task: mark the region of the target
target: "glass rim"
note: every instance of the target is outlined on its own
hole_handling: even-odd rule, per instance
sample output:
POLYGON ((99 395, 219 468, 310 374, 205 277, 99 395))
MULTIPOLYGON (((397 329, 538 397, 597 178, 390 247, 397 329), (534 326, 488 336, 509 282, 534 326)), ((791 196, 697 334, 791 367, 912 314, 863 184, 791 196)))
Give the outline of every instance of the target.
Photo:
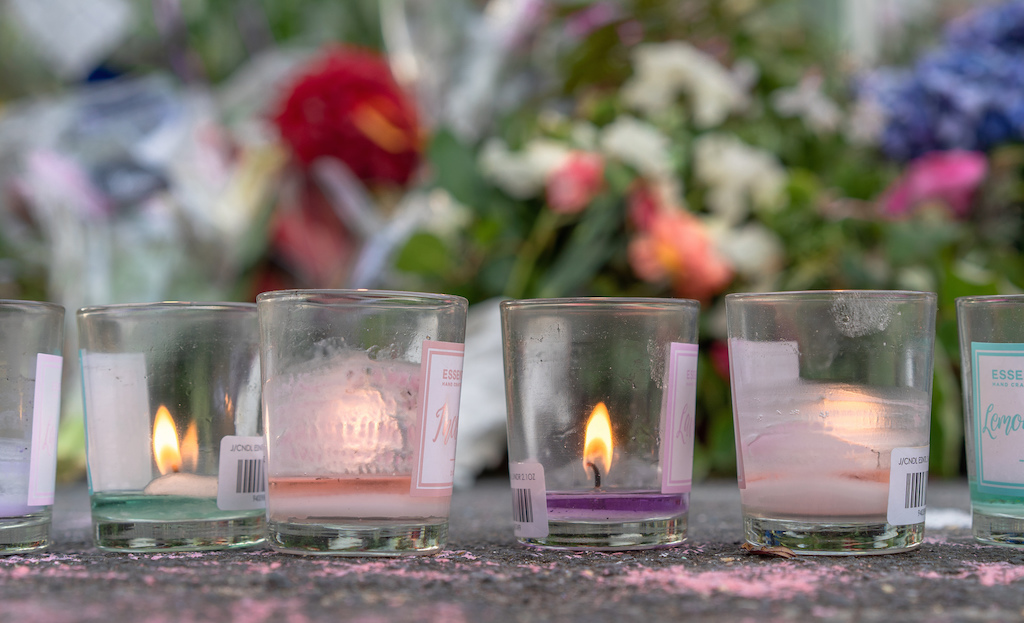
POLYGON ((559 308, 612 308, 616 307, 637 308, 661 307, 666 308, 700 309, 700 302, 694 299, 674 298, 642 297, 561 297, 559 298, 511 299, 501 301, 499 307, 503 310, 524 309, 559 308))
POLYGON ((996 295, 977 295, 958 297, 954 300, 957 306, 971 306, 981 304, 996 305, 1000 304, 1013 305, 1024 304, 1024 294, 1000 294, 996 295))
POLYGON ((0 309, 14 310, 19 308, 23 311, 55 311, 66 312, 66 308, 62 305, 56 303, 45 301, 24 300, 14 299, 0 299, 0 309))
POLYGON ((261 304, 283 302, 301 302, 313 304, 331 305, 372 304, 377 306, 392 303, 434 304, 441 306, 459 306, 468 307, 468 299, 457 295, 391 290, 359 289, 288 289, 263 292, 256 296, 257 305, 261 304))
POLYGON ((189 310, 222 312, 229 312, 256 311, 256 304, 245 302, 200 302, 178 301, 162 301, 160 302, 138 303, 126 303, 84 307, 77 310, 77 316, 82 317, 104 315, 122 315, 128 313, 136 314, 163 311, 182 311, 189 310))
POLYGON ((806 290, 763 292, 757 293, 730 293, 725 296, 726 303, 732 302, 783 302, 806 301, 828 301, 844 295, 879 299, 917 301, 937 300, 937 293, 925 291, 903 290, 853 289, 836 289, 834 290, 806 290))

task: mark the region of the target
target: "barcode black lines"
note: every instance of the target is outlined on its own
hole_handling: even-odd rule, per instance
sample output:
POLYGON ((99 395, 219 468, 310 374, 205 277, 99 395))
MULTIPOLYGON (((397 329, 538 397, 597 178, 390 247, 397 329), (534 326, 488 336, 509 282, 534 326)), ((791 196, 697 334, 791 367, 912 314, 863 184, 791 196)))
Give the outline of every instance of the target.
POLYGON ((514 497, 513 508, 513 521, 519 523, 533 523, 533 517, 532 499, 530 489, 522 488, 513 488, 514 497))
POLYGON ((236 493, 265 493, 264 463, 263 459, 238 459, 236 478, 236 493))
POLYGON ((925 494, 927 479, 927 472, 906 473, 905 509, 924 507, 925 503, 925 494))

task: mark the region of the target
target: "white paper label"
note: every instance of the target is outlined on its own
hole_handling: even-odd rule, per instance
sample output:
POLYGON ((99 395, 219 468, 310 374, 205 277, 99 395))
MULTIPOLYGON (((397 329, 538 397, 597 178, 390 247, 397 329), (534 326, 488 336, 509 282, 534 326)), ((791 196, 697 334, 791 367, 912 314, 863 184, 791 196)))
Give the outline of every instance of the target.
POLYGON ((887 509, 887 523, 897 526, 917 524, 925 522, 927 477, 928 473, 929 445, 919 447, 902 447, 893 449, 891 455, 888 504, 887 509))
POLYGON ((253 510, 266 508, 267 477, 263 436, 224 436, 221 442, 217 494, 217 505, 220 510, 234 511, 239 510, 253 510))
POLYGON ((543 466, 536 462, 511 462, 509 468, 513 499, 513 519, 515 536, 525 538, 543 538, 548 536, 548 527, 545 478, 543 466))
POLYGON ((670 346, 666 387, 666 399, 661 422, 661 445, 662 493, 687 493, 691 490, 694 441, 694 416, 696 401, 696 385, 698 345, 673 342, 670 346))
POLYGON ((415 459, 410 494, 414 496, 446 496, 451 494, 454 475, 459 409, 461 394, 464 344, 425 340, 422 349, 418 422, 418 442, 415 459))
POLYGON ((54 500, 56 465, 57 435, 59 424, 61 397, 62 357, 48 354, 37 354, 33 403, 32 438, 27 502, 29 506, 45 506, 52 505, 54 500))
POLYGON ((977 485, 980 490, 987 493, 1020 495, 1024 490, 1024 416, 1021 409, 1024 404, 1024 344, 973 342, 971 346, 971 357, 973 396, 973 438, 977 485))
POLYGON ((146 363, 144 353, 99 353, 82 350, 79 355, 83 372, 83 393, 87 431, 87 453, 90 458, 88 474, 91 491, 122 490, 143 490, 152 479, 153 457, 151 444, 139 441, 152 439, 152 419, 155 414, 150 412, 146 363))
POLYGON ((745 490, 745 472, 743 463, 741 414, 738 406, 740 393, 746 395, 774 385, 787 385, 799 380, 799 349, 796 341, 762 342, 732 338, 728 340, 729 363, 733 398, 734 436, 736 447, 738 487, 745 490))

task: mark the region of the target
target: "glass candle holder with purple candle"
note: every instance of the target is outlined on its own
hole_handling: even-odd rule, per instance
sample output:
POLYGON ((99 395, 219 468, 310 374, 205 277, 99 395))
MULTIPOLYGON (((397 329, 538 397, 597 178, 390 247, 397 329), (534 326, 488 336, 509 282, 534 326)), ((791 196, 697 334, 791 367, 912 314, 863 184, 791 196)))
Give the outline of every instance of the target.
POLYGON ((860 554, 897 552, 919 547, 923 538, 929 442, 930 405, 936 300, 935 293, 883 291, 815 291, 727 295, 726 303, 739 478, 746 541, 757 546, 786 546, 801 554, 860 554))
POLYGON ((699 304, 692 300, 636 298, 570 298, 506 301, 501 304, 507 406, 510 474, 514 496, 513 517, 517 539, 527 545, 564 549, 626 550, 670 546, 685 541, 692 465, 699 304))

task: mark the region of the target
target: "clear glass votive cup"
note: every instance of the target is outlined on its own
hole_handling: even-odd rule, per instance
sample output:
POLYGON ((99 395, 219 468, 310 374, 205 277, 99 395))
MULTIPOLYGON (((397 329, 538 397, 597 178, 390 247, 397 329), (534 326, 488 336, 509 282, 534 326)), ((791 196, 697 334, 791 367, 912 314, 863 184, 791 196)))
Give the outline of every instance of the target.
POLYGON ((263 293, 257 297, 261 335, 264 411, 268 456, 268 543, 278 551, 302 554, 373 556, 426 555, 438 553, 447 542, 460 399, 467 302, 462 297, 402 292, 355 290, 296 290, 263 293))
POLYGON ((956 299, 960 345, 966 450, 972 513, 972 532, 977 541, 991 544, 1024 547, 1024 422, 1024 295, 963 297, 956 299))
POLYGON ((0 299, 0 554, 22 553, 46 548, 50 541, 51 514, 55 485, 57 432, 59 424, 61 398, 62 352, 65 309, 57 304, 0 299))
POLYGON ((797 553, 833 555, 891 553, 917 548, 923 540, 928 460, 936 294, 923 292, 848 290, 726 295, 730 367, 739 480, 746 542, 761 546, 785 546, 797 553))
POLYGON ((565 298, 504 301, 500 304, 506 384, 509 456, 515 535, 520 543, 544 548, 590 550, 628 550, 671 546, 685 541, 692 468, 699 303, 693 300, 644 298, 565 298))
POLYGON ((265 461, 260 414, 259 345, 255 304, 166 302, 82 308, 77 314, 87 435, 88 470, 95 546, 105 550, 138 551, 208 550, 238 548, 263 542, 266 498, 265 461))

